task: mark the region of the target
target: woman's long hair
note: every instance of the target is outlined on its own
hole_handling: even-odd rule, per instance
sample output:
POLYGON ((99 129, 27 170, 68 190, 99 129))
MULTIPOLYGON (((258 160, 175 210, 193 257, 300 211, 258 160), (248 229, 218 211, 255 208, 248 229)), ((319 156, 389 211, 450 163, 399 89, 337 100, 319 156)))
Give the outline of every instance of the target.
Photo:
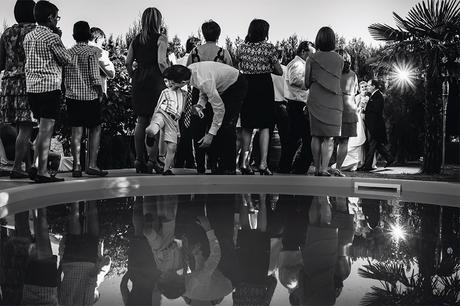
POLYGON ((152 7, 144 10, 141 20, 141 24, 140 39, 141 44, 146 44, 153 38, 155 34, 159 34, 162 22, 162 13, 156 8, 152 7))

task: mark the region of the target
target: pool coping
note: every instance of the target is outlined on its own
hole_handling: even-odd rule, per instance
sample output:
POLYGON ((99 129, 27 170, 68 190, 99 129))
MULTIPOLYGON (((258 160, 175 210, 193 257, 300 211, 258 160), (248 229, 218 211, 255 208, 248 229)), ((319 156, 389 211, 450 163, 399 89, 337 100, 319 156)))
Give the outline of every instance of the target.
POLYGON ((173 194, 196 194, 267 193, 306 195, 321 195, 368 198, 389 199, 402 201, 460 207, 460 184, 449 182, 420 181, 396 179, 349 177, 322 177, 289 175, 259 176, 180 175, 173 176, 129 175, 115 176, 124 172, 119 171, 109 177, 101 178, 93 178, 73 179, 58 183, 48 184, 27 184, 5 189, 0 191, 0 218, 29 209, 77 201, 92 200, 148 195, 173 194), (356 183, 369 186, 384 185, 398 186, 399 192, 389 192, 387 188, 382 192, 371 188, 363 195, 357 188, 356 183))

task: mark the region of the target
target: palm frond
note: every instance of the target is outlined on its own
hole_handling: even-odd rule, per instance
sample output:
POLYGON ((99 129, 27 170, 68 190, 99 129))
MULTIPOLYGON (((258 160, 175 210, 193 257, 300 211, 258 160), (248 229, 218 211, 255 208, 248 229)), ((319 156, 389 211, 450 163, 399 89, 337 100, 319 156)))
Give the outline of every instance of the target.
POLYGON ((396 303, 394 302, 398 300, 398 297, 394 295, 391 291, 377 287, 373 286, 371 288, 371 292, 365 294, 360 303, 363 306, 368 306, 389 305, 393 305, 396 303))
POLYGON ((372 37, 377 40, 391 42, 398 42, 403 41, 408 38, 408 33, 400 29, 396 29, 388 25, 384 24, 377 23, 369 26, 368 29, 372 37))

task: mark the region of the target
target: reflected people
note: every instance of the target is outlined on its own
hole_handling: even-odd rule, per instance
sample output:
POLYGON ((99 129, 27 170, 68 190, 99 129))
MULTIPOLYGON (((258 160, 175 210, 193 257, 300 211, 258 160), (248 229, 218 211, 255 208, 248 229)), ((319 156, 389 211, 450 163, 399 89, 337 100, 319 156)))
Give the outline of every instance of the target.
POLYGON ((267 231, 267 203, 265 194, 242 194, 240 202, 240 228, 237 235, 237 256, 240 267, 241 279, 236 285, 235 291, 233 293, 233 305, 270 305, 277 283, 276 278, 272 275, 268 276, 270 257, 270 237, 267 231))
POLYGON ((182 234, 186 257, 184 270, 187 271, 185 278, 185 291, 182 297, 186 303, 192 305, 216 305, 221 303, 224 297, 230 294, 233 290, 233 283, 237 273, 233 240, 234 195, 227 195, 223 197, 219 195, 193 195, 180 206, 180 222, 182 226, 182 234))
POLYGON ((46 208, 41 208, 34 212, 34 223, 35 241, 28 250, 30 255, 25 274, 23 292, 21 305, 58 305, 58 292, 57 294, 58 282, 57 256, 53 255, 51 245, 48 229, 47 213, 46 208))
POLYGON ((98 213, 96 201, 83 202, 82 213, 80 213, 80 203, 76 202, 70 204, 70 211, 67 220, 67 232, 60 243, 59 248, 62 255, 59 268, 59 274, 61 280, 58 293, 59 299, 59 305, 92 305, 98 301, 100 297, 98 288, 110 268, 111 261, 109 256, 103 256, 102 243, 100 240, 98 213))
POLYGON ((183 252, 182 248, 175 239, 176 218, 178 203, 178 196, 172 195, 163 195, 159 196, 148 196, 144 197, 143 210, 144 208, 144 223, 143 232, 152 251, 155 262, 160 274, 157 286, 162 295, 169 299, 177 299, 183 294, 185 287, 183 273, 178 273, 183 267, 183 252))
POLYGON ((291 293, 290 298, 291 305, 334 305, 336 300, 335 270, 337 259, 338 233, 338 229, 331 224, 332 219, 331 204, 326 196, 314 197, 310 206, 308 213, 305 241, 302 243, 301 250, 304 266, 299 275, 299 286, 291 293))
POLYGON ((142 197, 136 197, 132 211, 132 224, 133 232, 129 237, 127 272, 123 276, 120 285, 120 289, 122 296, 124 306, 160 305, 161 301, 161 296, 156 288, 156 284, 160 275, 160 272, 157 267, 154 258, 152 250, 144 234, 144 218, 142 197), (131 290, 128 286, 129 281, 131 282, 131 290))
POLYGON ((8 236, 6 228, 2 228, 1 271, 2 276, 0 277, 1 283, 1 302, 5 305, 18 305, 21 303, 22 291, 24 284, 25 271, 29 257, 29 249, 32 239, 32 237, 29 225, 29 211, 14 214, 15 231, 8 236))

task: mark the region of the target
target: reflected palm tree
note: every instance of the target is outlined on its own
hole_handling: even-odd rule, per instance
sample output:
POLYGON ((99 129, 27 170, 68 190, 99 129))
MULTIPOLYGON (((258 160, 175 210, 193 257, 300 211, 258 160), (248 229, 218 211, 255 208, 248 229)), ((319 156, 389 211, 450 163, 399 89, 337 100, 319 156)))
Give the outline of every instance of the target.
POLYGON ((379 305, 458 305, 457 297, 460 293, 460 278, 459 273, 460 269, 460 265, 457 264, 451 276, 440 276, 436 275, 430 276, 424 276, 420 273, 413 270, 409 277, 406 273, 407 266, 403 264, 387 262, 385 263, 374 263, 369 261, 368 264, 359 269, 359 275, 364 278, 378 280, 381 284, 383 288, 372 286, 372 292, 366 294, 360 304, 364 306, 379 305), (426 282, 429 282, 430 287, 426 289, 426 282))

